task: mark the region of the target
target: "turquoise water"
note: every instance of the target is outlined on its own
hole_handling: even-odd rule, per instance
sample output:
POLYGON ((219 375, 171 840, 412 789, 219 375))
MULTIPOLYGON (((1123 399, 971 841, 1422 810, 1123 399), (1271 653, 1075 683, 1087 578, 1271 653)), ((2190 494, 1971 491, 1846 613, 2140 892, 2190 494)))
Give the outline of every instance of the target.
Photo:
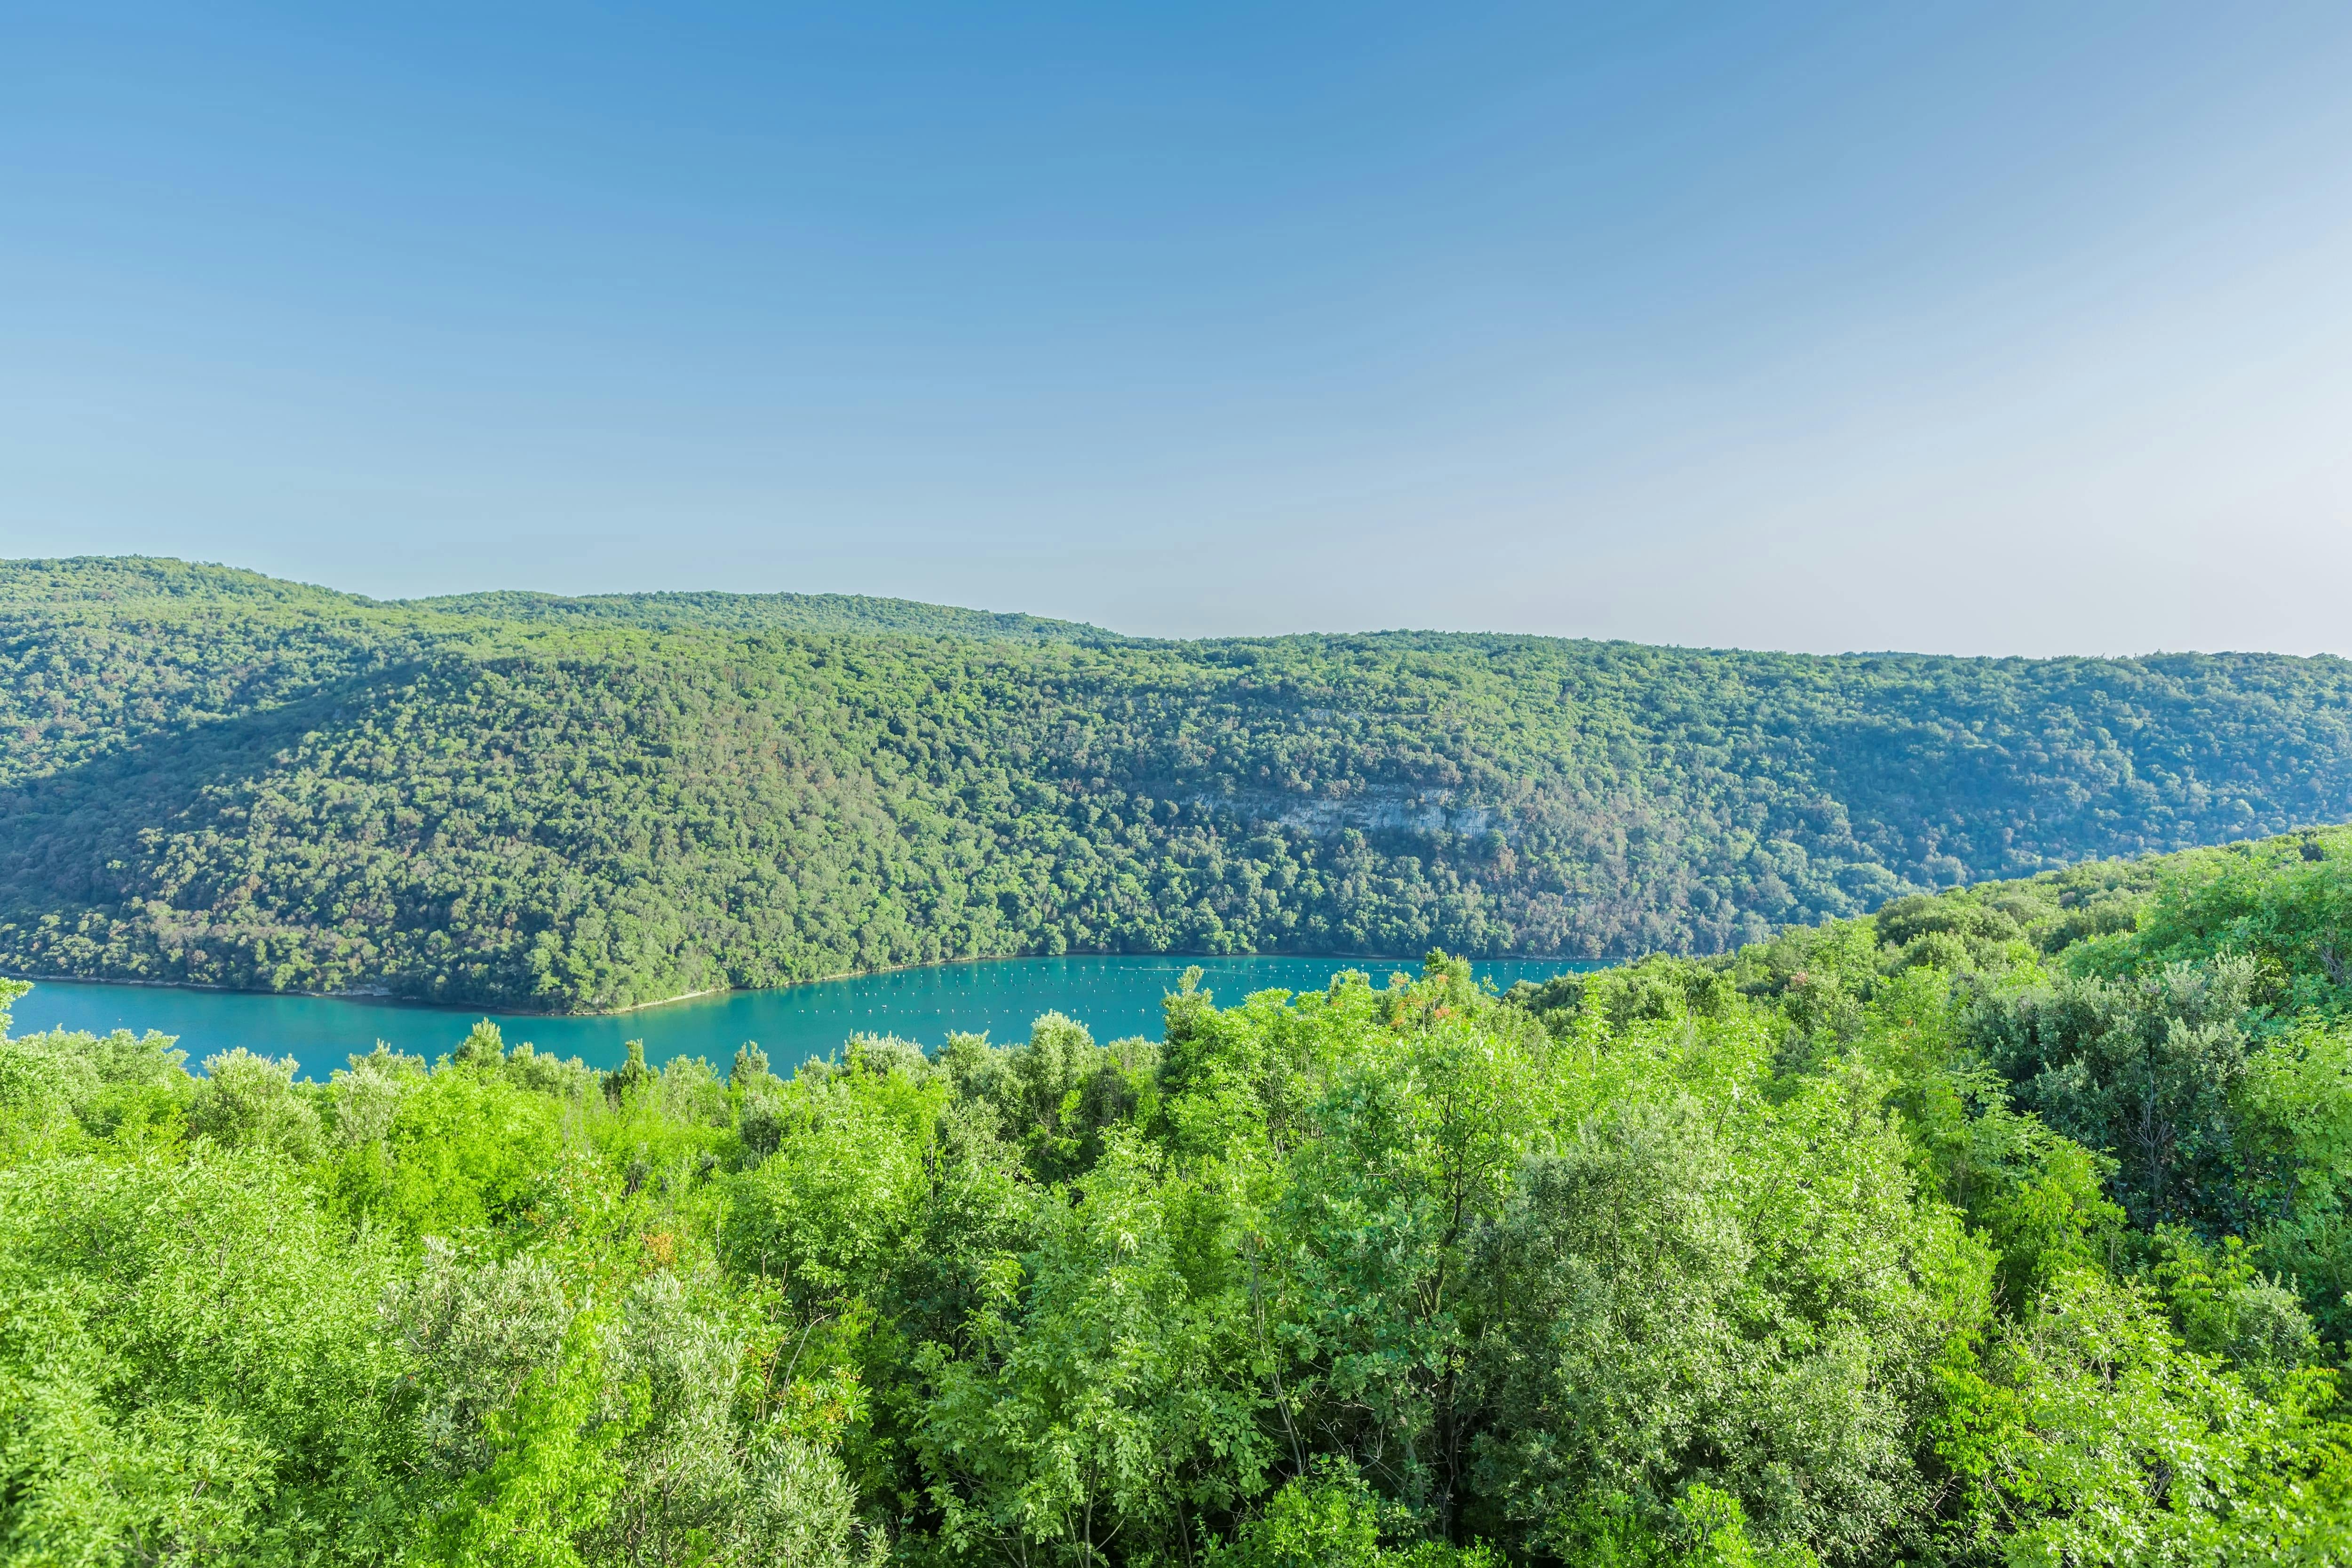
MULTIPOLYGON (((642 1039, 650 1061, 700 1055, 724 1069, 745 1041, 758 1042, 779 1071, 832 1052, 852 1033, 892 1034, 934 1047, 951 1030, 985 1032, 999 1044, 1024 1038, 1035 1016, 1056 1009, 1085 1024, 1097 1040, 1161 1034, 1160 1000, 1190 964, 1204 970, 1203 984, 1224 1005, 1265 989, 1320 990, 1338 969, 1361 968, 1380 984, 1395 969, 1418 970, 1412 962, 1282 957, 1118 956, 1011 959, 930 967, 702 998, 614 1016, 519 1016, 344 999, 79 983, 41 982, 13 1007, 14 1034, 50 1029, 157 1031, 175 1036, 193 1065, 237 1045, 275 1057, 295 1056, 307 1076, 321 1079, 378 1042, 431 1059, 454 1048, 478 1016, 492 1016, 510 1045, 520 1042, 608 1068, 624 1059, 625 1041, 642 1039)), ((1497 985, 1601 966, 1574 960, 1476 963, 1474 973, 1497 985)))

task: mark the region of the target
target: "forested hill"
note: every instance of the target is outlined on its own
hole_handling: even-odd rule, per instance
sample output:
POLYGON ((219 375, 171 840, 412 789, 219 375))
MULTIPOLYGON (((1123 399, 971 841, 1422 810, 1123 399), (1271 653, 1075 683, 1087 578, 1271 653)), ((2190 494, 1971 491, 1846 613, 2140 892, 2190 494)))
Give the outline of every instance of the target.
POLYGON ((399 602, 419 609, 478 617, 581 625, 618 624, 656 629, 870 634, 1039 641, 1095 643, 1124 640, 1098 626, 1021 614, 988 612, 863 595, 699 592, 626 594, 573 597, 507 590, 399 602))
POLYGON ((154 598, 188 607, 199 600, 257 601, 296 615, 330 618, 368 612, 415 612, 482 620, 637 626, 650 629, 872 634, 1093 643, 1125 640, 1102 627, 1024 614, 982 611, 891 598, 832 594, 678 592, 570 596, 522 591, 496 591, 398 601, 377 601, 238 570, 163 558, 80 558, 0 563, 0 604, 58 605, 74 603, 118 605, 154 598))
POLYGON ((713 986, 769 984, 854 968, 1017 952, 1147 951, 1604 955, 1656 950, 1711 952, 1924 889, 2352 817, 2352 663, 2260 655, 2031 660, 1713 652, 1519 637, 1416 633, 1160 643, 971 612, 764 596, 649 595, 584 601, 499 595, 394 605, 183 562, 76 560, 0 566, 0 970, 310 990, 380 987, 411 997, 560 1009, 617 1007, 713 986), (819 605, 885 606, 854 626, 784 627, 773 617, 819 605))

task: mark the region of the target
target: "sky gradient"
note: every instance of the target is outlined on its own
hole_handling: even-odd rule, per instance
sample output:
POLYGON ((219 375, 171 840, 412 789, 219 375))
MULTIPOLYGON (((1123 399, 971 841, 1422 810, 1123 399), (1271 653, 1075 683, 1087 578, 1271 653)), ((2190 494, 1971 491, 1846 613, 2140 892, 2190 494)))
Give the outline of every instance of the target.
POLYGON ((0 554, 159 553, 224 562, 383 596, 493 588, 857 591, 1066 616, 1159 636, 1426 626, 1769 647, 2047 654, 2237 648, 2352 652, 2352 9, 2334 5, 1820 7, 1135 6, 194 7, 15 5, 0 19, 0 554))

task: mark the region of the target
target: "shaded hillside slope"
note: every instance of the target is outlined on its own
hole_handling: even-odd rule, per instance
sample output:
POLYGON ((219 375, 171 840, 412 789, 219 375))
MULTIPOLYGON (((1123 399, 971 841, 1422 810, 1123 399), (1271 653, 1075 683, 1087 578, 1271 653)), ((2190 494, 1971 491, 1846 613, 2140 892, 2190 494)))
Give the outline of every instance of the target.
MULTIPOLYGON (((1013 952, 1140 951, 1591 954, 1726 949, 1786 923, 1860 913, 1908 891, 2352 816, 2352 664, 2266 656, 2030 660, 1725 653, 1514 637, 1401 633, 1184 643, 633 625, 624 615, 502 616, 377 602, 184 563, 78 561, 0 566, 0 964, 15 971, 315 990, 380 986, 403 995, 562 1009, 616 1007, 712 986, 769 984, 855 968, 1013 952)), ((719 618, 729 595, 646 595, 625 603, 691 601, 719 618)))

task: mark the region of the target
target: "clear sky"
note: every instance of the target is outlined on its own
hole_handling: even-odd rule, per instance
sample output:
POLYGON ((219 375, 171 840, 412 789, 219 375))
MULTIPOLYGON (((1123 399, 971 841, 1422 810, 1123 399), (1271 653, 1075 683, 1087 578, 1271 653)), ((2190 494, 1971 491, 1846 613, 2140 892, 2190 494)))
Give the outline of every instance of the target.
POLYGON ((2316 5, 145 5, 17 3, 0 9, 0 554, 146 552, 221 561, 380 595, 494 587, 852 590, 1056 615, 1168 636, 1417 626, 1793 648, 2045 653, 2231 647, 2352 652, 2352 6, 2316 5))

